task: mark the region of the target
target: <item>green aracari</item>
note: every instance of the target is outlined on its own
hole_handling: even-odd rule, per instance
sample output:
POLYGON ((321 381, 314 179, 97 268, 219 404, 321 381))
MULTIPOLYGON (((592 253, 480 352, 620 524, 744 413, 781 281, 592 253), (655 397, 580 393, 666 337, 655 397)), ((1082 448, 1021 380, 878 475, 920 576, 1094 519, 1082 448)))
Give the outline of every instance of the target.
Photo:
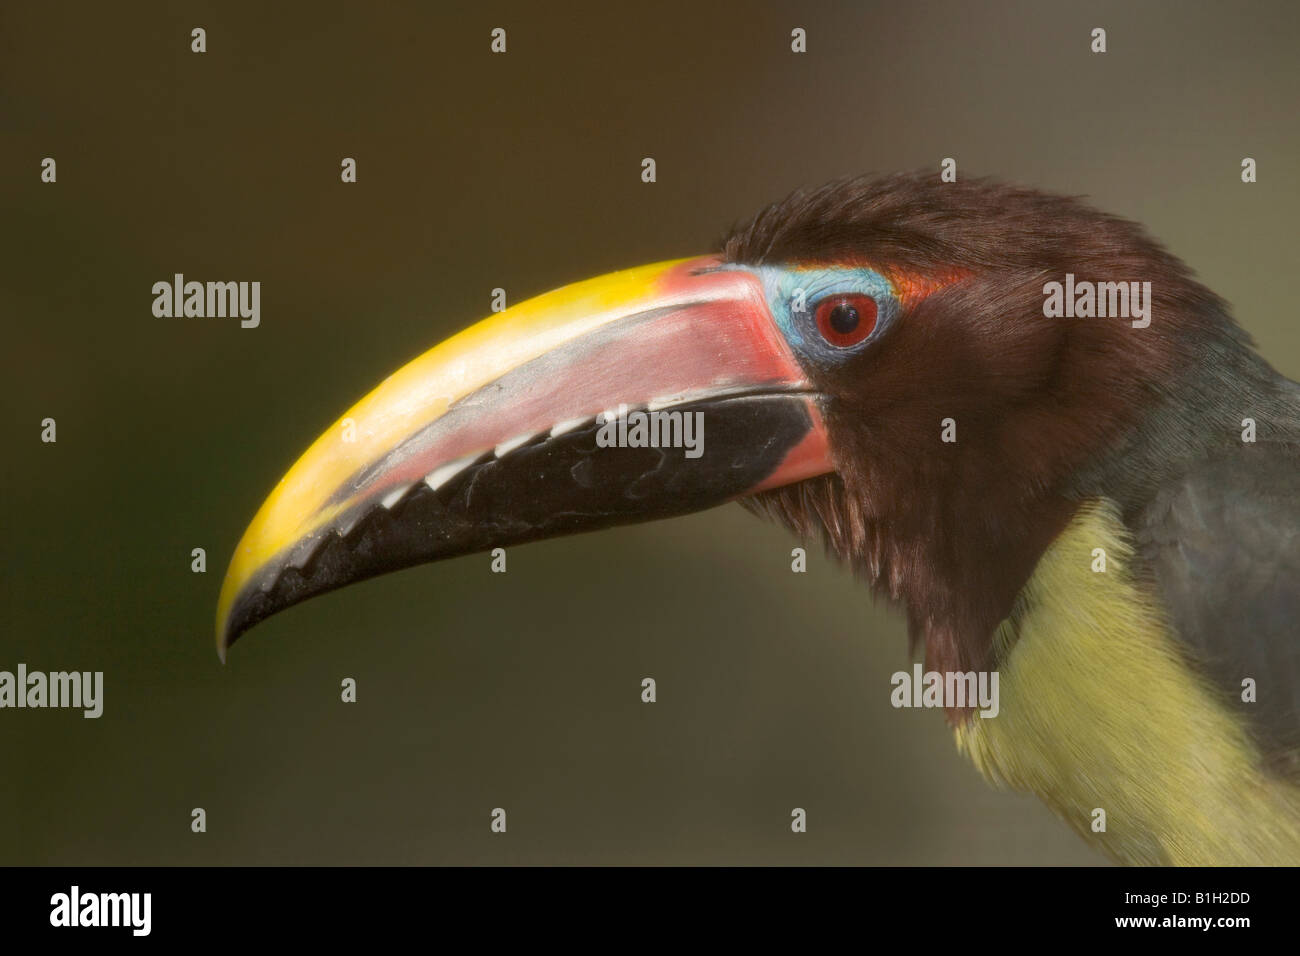
POLYGON ((309 597, 398 568, 564 534, 679 515, 735 501, 817 539, 903 614, 933 674, 998 673, 1001 703, 993 719, 945 699, 957 745, 993 783, 1036 793, 1086 839, 1118 861, 1149 864, 1300 863, 1300 388, 1265 363, 1222 301, 1140 226, 1072 199, 987 180, 945 183, 929 173, 853 178, 795 193, 730 231, 715 253, 636 268, 567 286, 505 309, 434 347, 388 377, 312 444, 274 488, 238 543, 218 600, 216 635, 220 655, 252 625, 309 597), (670 448, 600 440, 617 410, 703 417, 706 439, 695 456, 670 448))

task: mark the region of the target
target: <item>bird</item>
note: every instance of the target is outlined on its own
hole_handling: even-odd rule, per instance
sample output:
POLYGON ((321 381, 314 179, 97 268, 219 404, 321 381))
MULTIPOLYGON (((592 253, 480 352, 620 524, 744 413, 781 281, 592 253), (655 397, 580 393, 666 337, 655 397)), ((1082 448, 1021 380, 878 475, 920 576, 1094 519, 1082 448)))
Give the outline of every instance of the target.
POLYGON ((907 620, 910 649, 933 675, 996 674, 1000 702, 992 718, 968 700, 942 699, 956 746, 994 786, 1034 793, 1099 852, 1125 865, 1300 864, 1300 387, 1269 366, 1224 302, 1140 224, 1099 210, 1087 200, 985 178, 948 182, 926 172, 852 176, 796 191, 729 229, 711 253, 636 267, 559 288, 493 314, 407 363, 352 407, 300 457, 259 509, 235 549, 217 604, 218 654, 256 623, 312 596, 403 567, 562 535, 678 516, 735 501, 823 547, 907 620), (672 445, 694 421, 702 425, 697 455, 672 445))

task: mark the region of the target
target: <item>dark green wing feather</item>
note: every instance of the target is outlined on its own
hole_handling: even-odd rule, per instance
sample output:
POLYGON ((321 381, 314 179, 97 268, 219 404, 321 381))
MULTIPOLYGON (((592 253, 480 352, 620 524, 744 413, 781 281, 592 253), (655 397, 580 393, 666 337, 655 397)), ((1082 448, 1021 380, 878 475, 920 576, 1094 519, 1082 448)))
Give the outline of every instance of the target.
POLYGON ((1244 716, 1272 769, 1290 778, 1300 776, 1300 448, 1291 444, 1241 444, 1239 449, 1201 463, 1159 488, 1135 523, 1136 540, 1176 632, 1191 657, 1221 691, 1228 705, 1244 716), (1244 679, 1256 681, 1256 702, 1242 701, 1244 679))

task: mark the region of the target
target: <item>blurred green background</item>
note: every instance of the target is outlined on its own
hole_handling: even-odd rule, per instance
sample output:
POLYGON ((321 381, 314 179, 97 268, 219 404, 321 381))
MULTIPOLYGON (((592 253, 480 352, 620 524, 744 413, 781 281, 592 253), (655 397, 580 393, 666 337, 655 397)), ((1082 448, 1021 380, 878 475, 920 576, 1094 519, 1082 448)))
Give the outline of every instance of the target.
POLYGON ((889 674, 910 665, 902 621, 811 547, 809 574, 789 573, 790 536, 732 506, 689 518, 513 549, 503 577, 481 555, 405 571, 314 600, 258 627, 219 665, 211 632, 217 590, 234 543, 266 493, 308 443, 358 397, 408 358, 488 312, 491 289, 502 285, 512 301, 610 269, 709 250, 727 226, 794 188, 852 172, 931 168, 952 155, 963 177, 986 174, 1092 198, 1102 208, 1143 221, 1223 296, 1277 368, 1300 379, 1300 336, 1295 317, 1300 10, 1295 3, 659 4, 5 4, 0 17, 0 313, 3 317, 4 506, 2 668, 104 670, 105 712, 0 711, 0 863, 1102 863, 1034 798, 991 790, 956 753, 941 714, 889 707, 889 674), (196 279, 262 281, 262 327, 243 331, 236 320, 153 318, 151 285, 178 271, 196 279), (508 54, 489 54, 489 30, 507 28, 508 54), (1107 28, 1109 53, 1089 53, 1091 27, 1107 28), (789 833, 793 806, 809 810, 808 834, 789 833), (342 157, 358 159, 359 183, 339 183, 342 157), (1240 183, 1241 157, 1258 159, 1259 183, 1240 183), (508 835, 489 833, 489 812, 508 809, 508 835), (640 703, 641 677, 657 678, 659 703, 640 703), (208 573, 190 573, 191 548, 207 548, 208 573), (58 184, 38 181, 43 157, 57 159, 58 184), (338 700, 343 677, 359 681, 355 706, 338 700), (809 53, 789 52, 793 27, 807 29, 809 53), (192 807, 207 809, 208 833, 190 833, 192 807), (58 444, 39 442, 44 417, 58 420, 58 444), (190 53, 192 27, 206 28, 208 53, 190 53), (644 156, 658 160, 658 183, 640 183, 644 156))

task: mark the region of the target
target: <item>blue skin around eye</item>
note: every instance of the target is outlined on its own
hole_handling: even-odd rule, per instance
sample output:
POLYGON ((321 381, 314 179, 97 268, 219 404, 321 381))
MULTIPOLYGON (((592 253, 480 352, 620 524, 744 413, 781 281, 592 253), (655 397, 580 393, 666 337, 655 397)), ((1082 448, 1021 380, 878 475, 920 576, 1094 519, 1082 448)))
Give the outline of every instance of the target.
POLYGON ((881 336, 898 315, 899 303, 890 283, 881 273, 865 268, 805 268, 781 266, 759 266, 746 268, 760 278, 773 316, 784 336, 794 350, 812 361, 822 363, 842 360, 866 348, 881 336), (814 314, 818 303, 825 298, 848 293, 866 294, 877 302, 877 324, 871 335, 851 348, 838 348, 827 343, 817 329, 814 314), (796 291, 803 289, 803 311, 794 312, 796 291))

